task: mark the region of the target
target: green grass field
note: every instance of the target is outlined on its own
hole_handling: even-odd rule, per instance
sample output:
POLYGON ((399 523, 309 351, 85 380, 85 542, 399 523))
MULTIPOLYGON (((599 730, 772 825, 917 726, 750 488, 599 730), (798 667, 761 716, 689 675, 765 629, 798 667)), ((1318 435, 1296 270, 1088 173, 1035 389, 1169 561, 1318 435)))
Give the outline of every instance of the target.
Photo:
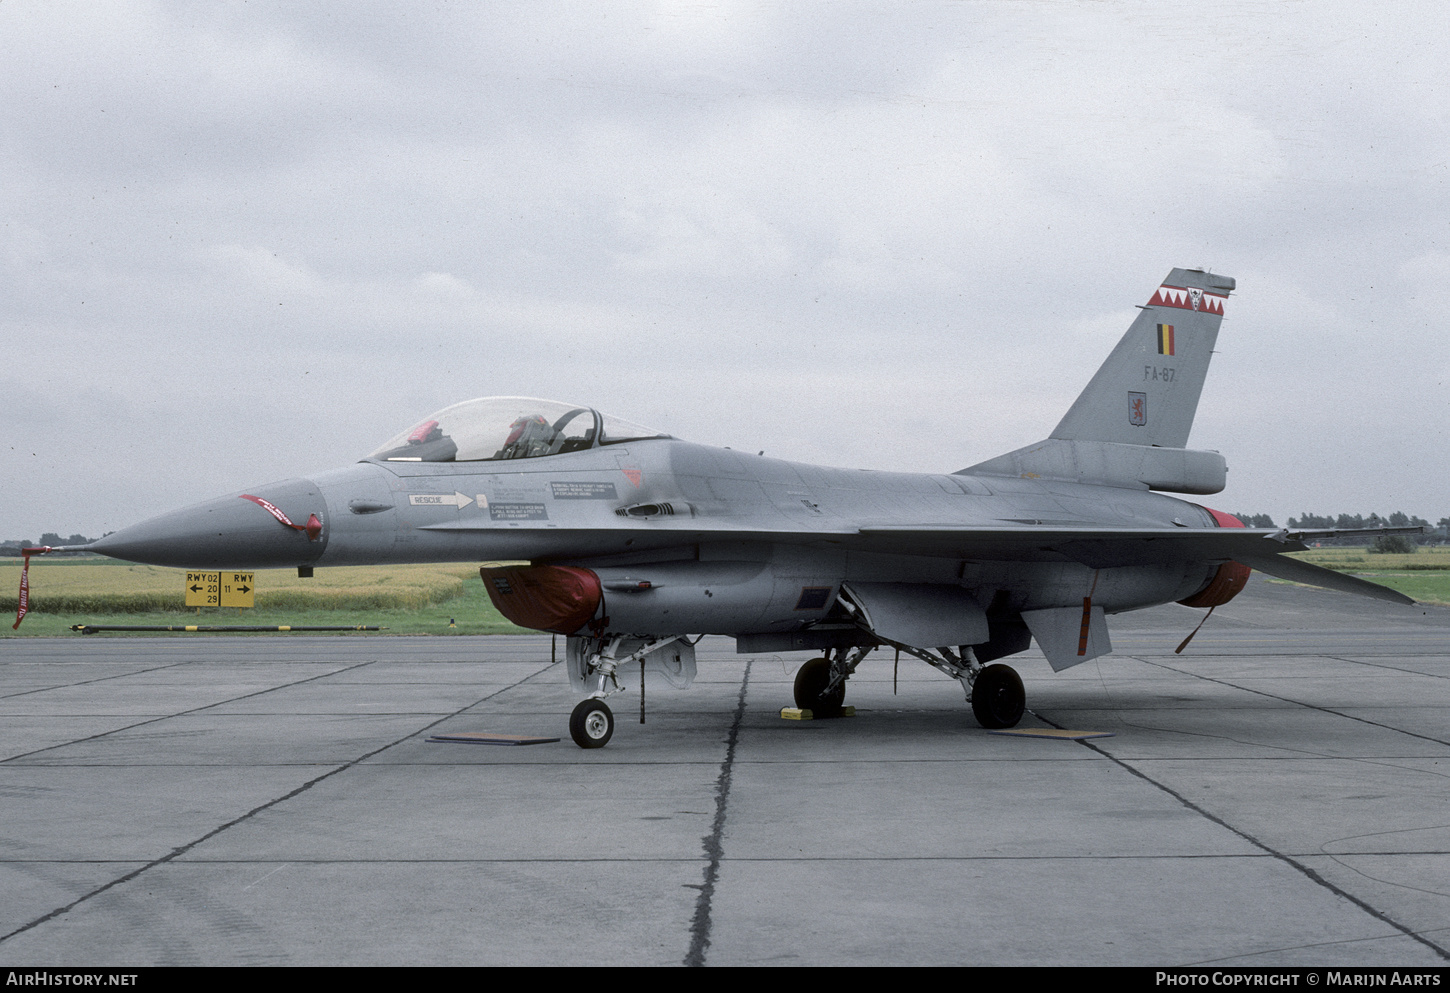
MULTIPOLYGON (((188 624, 316 625, 379 625, 392 634, 480 634, 529 633, 503 619, 491 604, 475 566, 455 564, 320 568, 314 577, 301 580, 293 570, 257 570, 255 609, 184 607, 185 570, 131 564, 97 557, 54 559, 34 558, 30 567, 30 611, 17 632, 7 622, 1 630, 6 637, 69 634, 71 624, 183 625, 188 624)), ((0 566, 0 609, 13 619, 18 594, 20 561, 11 559, 0 566)))
POLYGON ((1371 552, 1366 548, 1315 548, 1292 556, 1319 566, 1355 575, 1372 582, 1392 588, 1420 602, 1450 605, 1450 548, 1423 548, 1413 554, 1384 554, 1371 552))

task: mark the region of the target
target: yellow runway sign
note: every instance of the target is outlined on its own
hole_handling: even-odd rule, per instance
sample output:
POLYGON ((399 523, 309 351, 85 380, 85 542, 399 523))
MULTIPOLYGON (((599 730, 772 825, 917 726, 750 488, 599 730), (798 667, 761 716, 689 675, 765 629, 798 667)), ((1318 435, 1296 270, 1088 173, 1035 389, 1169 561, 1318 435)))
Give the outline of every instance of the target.
POLYGON ((220 572, 187 572, 185 586, 185 606, 190 607, 215 607, 220 605, 220 572))
POLYGON ((254 606, 254 595, 255 591, 254 572, 222 572, 220 576, 220 606, 250 608, 254 606))

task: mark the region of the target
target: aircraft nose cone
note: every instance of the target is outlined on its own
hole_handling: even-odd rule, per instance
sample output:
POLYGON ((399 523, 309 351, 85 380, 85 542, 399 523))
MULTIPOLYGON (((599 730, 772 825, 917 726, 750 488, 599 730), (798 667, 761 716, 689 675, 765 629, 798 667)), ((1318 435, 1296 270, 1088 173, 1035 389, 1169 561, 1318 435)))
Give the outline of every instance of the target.
POLYGON ((89 546, 89 550, 131 561, 182 568, 245 569, 308 565, 315 561, 327 547, 327 506, 319 488, 309 479, 294 479, 268 485, 172 512, 114 532, 89 546))

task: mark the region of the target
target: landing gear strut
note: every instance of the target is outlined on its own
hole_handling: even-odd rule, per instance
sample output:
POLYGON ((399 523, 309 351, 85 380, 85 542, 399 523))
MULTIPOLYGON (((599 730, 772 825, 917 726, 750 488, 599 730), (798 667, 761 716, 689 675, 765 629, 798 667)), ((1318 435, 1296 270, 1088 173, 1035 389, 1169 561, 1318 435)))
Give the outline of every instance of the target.
POLYGON ((988 729, 1013 728, 1020 720, 1025 710, 1025 691, 1021 680, 1015 670, 1005 664, 981 665, 970 646, 962 646, 958 653, 947 647, 939 648, 934 652, 892 642, 893 646, 924 661, 960 682, 967 694, 975 716, 981 726, 988 729))

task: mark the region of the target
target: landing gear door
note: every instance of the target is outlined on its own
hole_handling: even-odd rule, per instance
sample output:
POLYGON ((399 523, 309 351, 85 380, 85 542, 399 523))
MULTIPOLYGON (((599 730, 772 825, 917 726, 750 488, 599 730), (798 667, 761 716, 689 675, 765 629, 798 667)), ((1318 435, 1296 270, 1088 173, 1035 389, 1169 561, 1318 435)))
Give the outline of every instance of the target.
MULTIPOLYGON (((686 640, 676 640, 644 655, 646 671, 659 674, 672 688, 683 689, 691 685, 697 675, 695 646, 686 640)), ((589 660, 592 655, 609 649, 611 639, 598 639, 570 636, 566 644, 566 666, 571 686, 578 693, 588 692, 589 660)), ((649 642, 642 639, 620 639, 613 647, 613 657, 624 660, 649 642)), ((631 687, 638 676, 638 661, 626 661, 619 666, 615 678, 621 687, 631 687)))
POLYGON ((571 687, 577 693, 586 693, 585 678, 587 671, 587 662, 591 647, 594 643, 594 639, 571 636, 566 639, 566 667, 571 687))
POLYGON ((647 655, 645 661, 647 672, 659 672, 673 688, 682 689, 687 688, 696 678, 696 661, 694 645, 687 641, 679 640, 655 650, 647 655))

